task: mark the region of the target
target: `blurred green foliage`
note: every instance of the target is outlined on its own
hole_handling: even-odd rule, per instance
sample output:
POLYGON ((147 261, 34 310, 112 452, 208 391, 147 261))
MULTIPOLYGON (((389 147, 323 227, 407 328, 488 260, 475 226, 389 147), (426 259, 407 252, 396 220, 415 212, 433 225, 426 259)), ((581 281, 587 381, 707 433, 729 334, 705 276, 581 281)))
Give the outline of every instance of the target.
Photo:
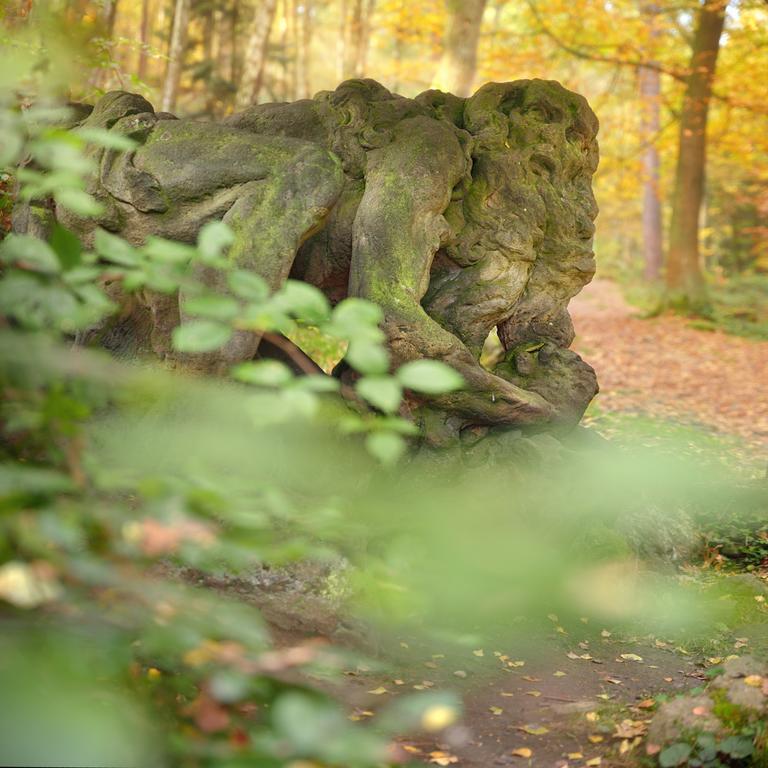
MULTIPOLYGON (((254 604, 184 578, 184 574, 237 575, 300 560, 330 563, 349 598, 345 611, 364 617, 385 642, 402 629, 440 637, 462 648, 480 635, 518 638, 555 611, 565 624, 585 614, 620 625, 640 621, 650 630, 677 632, 694 623, 704 632, 728 618, 730 605, 677 575, 638 566, 636 552, 669 559, 674 549, 664 535, 674 510, 765 509, 765 491, 733 480, 721 466, 707 459, 601 447, 577 450, 546 436, 508 433, 458 452, 438 455, 409 442, 417 429, 398 414, 404 390, 433 395, 462 386, 453 369, 423 360, 391 372, 377 306, 351 298, 331 308, 322 293, 292 280, 272 296, 259 276, 235 269, 225 257, 234 235, 221 223, 204 227, 195 247, 153 237, 139 249, 102 230, 89 251, 60 227, 48 242, 11 234, 0 244, 0 368, 2 444, 0 451, 0 708, 0 762, 17 764, 281 766, 300 759, 349 768, 385 764, 390 740, 411 728, 442 728, 460 708, 454 695, 433 693, 399 697, 370 723, 356 723, 293 668, 340 667, 339 657, 305 646, 275 650, 268 629, 254 604), (186 291, 193 319, 174 331, 175 350, 192 355, 217 349, 237 329, 283 332, 314 353, 327 371, 340 355, 361 377, 342 399, 337 379, 323 375, 300 377, 274 359, 242 363, 227 382, 192 379, 150 365, 119 362, 101 352, 71 346, 71 336, 116 311, 100 287, 107 273, 127 290, 186 291), (226 271, 229 293, 211 294, 193 278, 196 264, 226 271)), ((62 35, 51 27, 26 30, 10 43, 19 56, 0 77, 1 164, 17 178, 20 200, 49 199, 86 217, 99 205, 86 192, 89 144, 115 146, 109 133, 71 134, 57 128, 63 113, 56 95, 73 71, 62 64, 61 80, 48 74, 68 49, 62 35), (22 110, 18 93, 36 98, 22 110)), ((676 543, 689 520, 684 514, 668 536, 676 543)))

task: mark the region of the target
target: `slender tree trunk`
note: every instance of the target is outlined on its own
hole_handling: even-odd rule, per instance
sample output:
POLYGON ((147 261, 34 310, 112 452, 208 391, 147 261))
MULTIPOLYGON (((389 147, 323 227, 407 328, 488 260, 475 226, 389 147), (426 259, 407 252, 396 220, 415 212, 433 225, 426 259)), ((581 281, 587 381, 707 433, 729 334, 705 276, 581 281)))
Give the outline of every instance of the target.
POLYGON ((161 102, 162 111, 173 111, 176 107, 180 78, 183 67, 187 36, 190 6, 190 0, 176 0, 174 11, 172 32, 169 50, 169 59, 166 72, 161 102))
POLYGON ((471 93, 476 71, 477 55, 482 20, 487 0, 446 0, 447 22, 444 40, 443 53, 438 70, 433 82, 434 87, 466 97, 471 93))
POLYGON ((138 58, 137 74, 140 81, 146 80, 148 59, 149 27, 150 11, 149 4, 149 0, 142 0, 140 28, 139 32, 140 36, 139 59, 138 58))
MULTIPOLYGON (((651 67, 641 67, 638 72, 641 101, 642 119, 641 136, 646 145, 643 157, 643 168, 644 172, 642 224, 644 263, 644 276, 648 282, 655 283, 660 279, 663 259, 663 236, 662 211, 660 193, 660 156, 657 143, 661 125, 661 115, 660 104, 661 86, 660 71, 651 67)), ((655 18, 659 11, 655 5, 646 5, 642 9, 647 21, 651 41, 659 36, 655 18)))
POLYGON ((686 310, 694 310, 706 306, 706 292, 699 254, 699 218, 704 192, 706 157, 706 132, 708 112, 721 37, 724 25, 727 0, 705 0, 698 11, 690 65, 681 118, 679 145, 666 271, 666 304, 686 310))
POLYGON ((241 110, 256 102, 260 90, 267 53, 270 33, 275 14, 277 4, 276 0, 262 0, 255 14, 249 30, 248 40, 244 56, 243 69, 235 103, 236 110, 241 110))
POLYGON ((362 39, 358 54, 357 67, 358 77, 365 77, 367 73, 368 58, 370 47, 370 42, 372 31, 372 22, 376 7, 376 0, 367 0, 363 22, 362 39))
POLYGON ((339 11, 339 26, 337 35, 336 58, 337 80, 340 82, 344 80, 346 76, 346 65, 348 53, 348 26, 347 22, 348 12, 348 0, 340 0, 339 11))
POLYGON ((312 0, 304 0, 301 13, 298 20, 297 37, 297 67, 296 72, 297 78, 296 95, 298 99, 309 98, 311 94, 310 73, 310 54, 313 29, 313 5, 312 0))
POLYGON ((232 6, 230 18, 230 64, 229 68, 230 76, 230 82, 234 85, 240 82, 240 68, 238 54, 239 49, 238 44, 238 27, 240 12, 239 0, 232 0, 232 6))

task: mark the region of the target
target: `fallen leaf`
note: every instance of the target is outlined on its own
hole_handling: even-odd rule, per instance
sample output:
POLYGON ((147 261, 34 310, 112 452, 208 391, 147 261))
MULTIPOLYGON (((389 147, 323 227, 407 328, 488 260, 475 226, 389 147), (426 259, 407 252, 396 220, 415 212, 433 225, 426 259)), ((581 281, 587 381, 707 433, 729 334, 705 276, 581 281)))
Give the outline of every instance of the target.
POLYGON ((615 685, 623 685, 623 681, 617 678, 611 677, 605 677, 604 679, 605 681, 615 685))
POLYGON ((754 687, 761 687, 763 683, 763 677, 759 675, 753 675, 749 675, 744 678, 744 682, 747 686, 754 687))
POLYGON ((396 679, 392 682, 396 685, 400 686, 405 684, 403 680, 399 679, 396 679))
POLYGON ((490 706, 489 709, 490 712, 495 715, 500 715, 503 713, 503 709, 499 707, 495 706, 490 706))
POLYGON ((599 720, 599 716, 597 712, 592 711, 585 714, 585 718, 590 722, 596 722, 599 720))
POLYGON ((416 746, 407 744, 402 745, 404 750, 412 754, 422 754, 423 750, 416 746))
POLYGON ((570 760, 578 760, 583 759, 583 754, 580 752, 574 752, 570 753, 567 753, 567 758, 570 760))
POLYGON ((484 650, 482 649, 472 650, 473 655, 477 657, 484 657, 484 650))
POLYGON ((594 768, 601 765, 602 759, 601 757, 596 757, 586 761, 585 765, 590 767, 588 768, 594 768))
POLYGON ((424 666, 428 668, 434 669, 438 669, 438 665, 434 662, 430 661, 428 662, 424 662, 424 666))
MULTIPOLYGON (((650 709, 654 707, 656 702, 653 698, 649 698, 643 700, 637 704, 637 707, 644 709, 650 709)), ((671 678, 668 680, 671 681, 671 678)))
POLYGON ((620 657, 625 660, 631 661, 642 662, 643 658, 637 654, 631 653, 621 654, 620 657))
POLYGON ((390 692, 386 688, 382 686, 381 686, 377 688, 372 690, 369 690, 368 693, 374 695, 382 695, 390 692))
POLYGON ((509 667, 515 668, 519 668, 525 666, 525 661, 519 660, 514 660, 512 661, 508 661, 507 663, 509 667))
POLYGON ((458 758, 455 756, 443 751, 434 751, 429 754, 430 758, 429 762, 442 766, 445 766, 458 763, 458 758))
POLYGON ((541 691, 536 690, 532 690, 530 691, 526 691, 525 694, 526 695, 534 697, 539 697, 542 695, 541 691))
POLYGON ((453 672, 453 675, 462 679, 467 677, 467 672, 463 670, 457 670, 453 672))
POLYGON ((532 749, 525 747, 517 748, 509 752, 513 756, 525 758, 527 759, 532 757, 533 753, 532 749))
POLYGON ((513 697, 514 695, 514 693, 508 692, 502 692, 499 694, 503 697, 513 697))
POLYGON ((588 737, 589 742, 595 744, 600 743, 604 741, 604 737, 602 735, 596 734, 589 734, 588 737))
POLYGON ((553 676, 558 677, 563 677, 567 675, 568 674, 563 671, 558 670, 553 673, 553 676))
POLYGON ((605 629, 601 631, 601 636, 604 638, 608 638, 612 636, 612 633, 605 629))
POLYGON ((540 682, 541 678, 534 677, 534 676, 527 675, 522 677, 522 679, 527 681, 530 682, 540 682))
POLYGON ((531 735, 543 735, 549 732, 549 729, 543 726, 537 725, 527 725, 517 728, 531 735))

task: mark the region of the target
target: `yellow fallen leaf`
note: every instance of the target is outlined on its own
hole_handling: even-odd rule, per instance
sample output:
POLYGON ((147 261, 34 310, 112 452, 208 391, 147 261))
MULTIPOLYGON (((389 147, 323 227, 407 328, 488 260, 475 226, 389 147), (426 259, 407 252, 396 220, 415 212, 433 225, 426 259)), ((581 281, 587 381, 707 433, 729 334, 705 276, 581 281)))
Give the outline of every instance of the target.
POLYGON ((761 675, 749 675, 744 678, 744 682, 747 686, 754 687, 761 687, 764 679, 761 675))
POLYGON ((388 691, 385 687, 381 686, 377 688, 372 690, 369 690, 368 693, 374 695, 382 695, 388 693, 388 691))
POLYGON ((612 636, 612 633, 609 631, 604 629, 604 630, 601 631, 601 636, 604 638, 608 638, 612 636))
POLYGON ((499 694, 503 697, 513 697, 514 695, 514 693, 510 692, 502 692, 499 694))
POLYGON ((540 682, 542 678, 538 678, 530 675, 527 675, 522 677, 523 680, 525 680, 529 682, 540 682))
POLYGON ((430 753, 430 758, 429 762, 442 766, 449 766, 447 765, 458 763, 458 758, 455 756, 443 751, 434 751, 430 753))
POLYGON ((482 649, 472 650, 473 655, 477 657, 483 657, 484 655, 484 650, 482 649))
POLYGON ((521 757, 527 759, 532 757, 533 753, 532 749, 525 747, 513 749, 510 753, 512 756, 521 757))
POLYGON ((599 716, 597 712, 591 711, 592 712, 587 712, 585 715, 586 719, 590 722, 596 722, 599 720, 599 716))
POLYGON ((422 727, 429 731, 436 731, 444 729, 455 722, 458 718, 458 713, 455 708, 445 705, 434 705, 426 709, 423 714, 421 720, 422 727))
POLYGON ((508 666, 513 668, 517 668, 525 666, 525 661, 519 660, 512 660, 514 661, 509 661, 507 662, 508 666))
POLYGON ((568 674, 563 671, 558 670, 553 673, 553 676, 558 677, 563 677, 567 675, 568 674))
POLYGON ((148 679, 152 680, 160 678, 162 674, 160 670, 151 666, 147 671, 146 675, 148 679))
POLYGON ((601 757, 596 757, 586 761, 585 765, 591 768, 595 768, 601 765, 602 759, 601 757))
POLYGON ((543 726, 535 725, 526 725, 519 728, 519 729, 531 735, 543 735, 549 732, 549 729, 543 726))
POLYGON ((590 743, 596 744, 604 741, 604 737, 602 735, 596 734, 591 734, 587 736, 590 743))
POLYGON ((759 595, 754 597, 754 600, 759 603, 765 603, 766 601, 765 597, 761 595, 759 595))
POLYGON ((392 682, 396 685, 400 686, 405 684, 403 680, 399 679, 396 679, 392 682))
POLYGON ((407 744, 403 744, 403 749, 408 752, 414 754, 419 754, 423 752, 423 750, 416 746, 407 744))
POLYGON ((706 659, 708 663, 713 665, 717 665, 721 664, 723 660, 722 657, 711 657, 706 659))
POLYGON ((542 695, 541 691, 536 690, 533 690, 525 692, 525 696, 526 695, 534 697, 539 697, 542 695))
POLYGON ((580 752, 573 752, 567 754, 567 758, 570 760, 578 760, 583 759, 583 754, 580 752))
POLYGON ((637 654, 631 653, 621 654, 620 657, 625 660, 640 662, 642 662, 643 658, 637 654))
POLYGON ((495 715, 500 715, 503 713, 503 709, 499 707, 495 706, 490 706, 489 709, 490 712, 495 715))

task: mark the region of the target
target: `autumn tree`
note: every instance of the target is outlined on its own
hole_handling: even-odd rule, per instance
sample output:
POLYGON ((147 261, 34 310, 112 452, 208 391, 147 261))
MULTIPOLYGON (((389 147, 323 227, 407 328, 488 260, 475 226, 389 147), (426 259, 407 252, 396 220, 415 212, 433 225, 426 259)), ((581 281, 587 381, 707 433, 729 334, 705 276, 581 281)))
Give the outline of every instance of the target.
POLYGON ((235 109, 240 110, 256 102, 261 88, 263 74, 268 50, 270 34, 278 0, 261 0, 255 11, 248 33, 242 71, 235 101, 235 109))
POLYGON ((706 305, 706 292, 699 252, 699 217, 704 195, 707 121, 721 37, 724 26, 727 0, 704 0, 698 12, 680 124, 679 141, 665 277, 666 287, 665 303, 669 306, 695 310, 706 305))
POLYGON ((190 0, 175 0, 168 60, 161 100, 161 110, 166 111, 173 111, 176 106, 180 79, 183 67, 187 38, 190 7, 190 0))
POLYGON ((477 66, 477 52, 486 0, 446 0, 447 20, 444 39, 443 54, 432 85, 436 88, 463 96, 471 95, 477 66))

